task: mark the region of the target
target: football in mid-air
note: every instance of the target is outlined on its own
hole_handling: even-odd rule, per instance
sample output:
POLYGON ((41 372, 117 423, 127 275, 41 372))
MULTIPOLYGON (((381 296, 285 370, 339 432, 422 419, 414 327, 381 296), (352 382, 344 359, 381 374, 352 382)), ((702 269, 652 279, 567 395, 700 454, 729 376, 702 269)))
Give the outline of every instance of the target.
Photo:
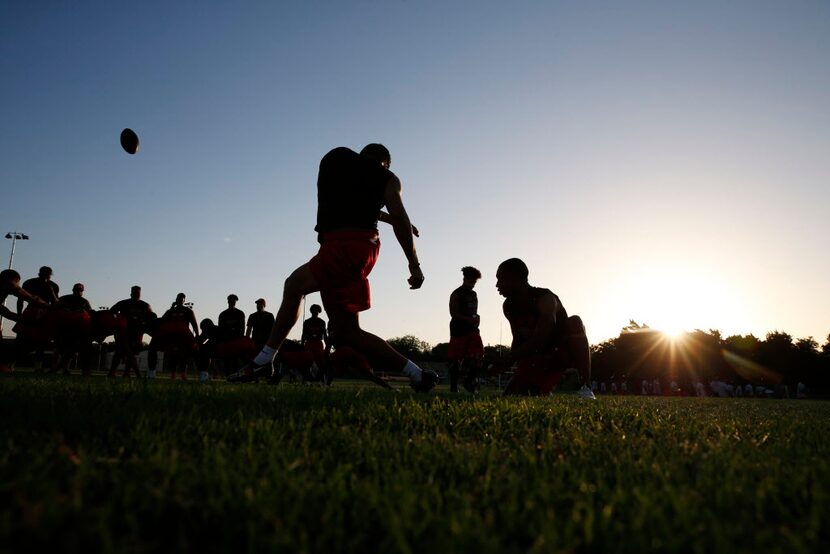
POLYGON ((138 136, 131 128, 125 128, 121 133, 120 138, 120 142, 123 149, 128 153, 132 155, 137 153, 140 145, 138 136))

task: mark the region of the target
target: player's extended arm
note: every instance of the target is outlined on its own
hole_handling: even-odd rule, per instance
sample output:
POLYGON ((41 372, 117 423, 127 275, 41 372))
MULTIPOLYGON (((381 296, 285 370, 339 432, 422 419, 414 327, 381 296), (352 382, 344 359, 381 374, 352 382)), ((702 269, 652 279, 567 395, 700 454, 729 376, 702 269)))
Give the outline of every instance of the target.
POLYGON ((251 325, 250 321, 249 321, 246 328, 245 335, 246 338, 251 338, 253 326, 251 325))
POLYGON ((19 287, 10 293, 17 297, 17 311, 20 315, 24 301, 38 306, 42 308, 48 308, 51 306, 39 297, 32 294, 22 288, 19 287))
MULTIPOLYGON (((391 224, 392 220, 388 213, 381 211, 378 220, 385 223, 391 224)), ((419 237, 419 231, 416 226, 412 223, 412 233, 415 237, 419 237)))
POLYGON ((537 353, 549 344, 550 337, 553 335, 557 321, 556 322, 557 301, 555 296, 551 295, 546 295, 541 298, 538 305, 539 317, 537 325, 530 339, 519 346, 512 349, 511 355, 513 359, 522 359, 537 353))
POLYGON ((0 314, 4 317, 12 321, 19 321, 19 315, 8 308, 4 305, 0 305, 0 314))
POLYGON ((387 184, 384 197, 385 202, 388 212, 389 221, 393 228, 397 239, 408 261, 410 276, 408 280, 411 290, 420 288, 424 280, 415 248, 411 222, 404 206, 401 194, 401 183, 397 177, 393 176, 387 184))

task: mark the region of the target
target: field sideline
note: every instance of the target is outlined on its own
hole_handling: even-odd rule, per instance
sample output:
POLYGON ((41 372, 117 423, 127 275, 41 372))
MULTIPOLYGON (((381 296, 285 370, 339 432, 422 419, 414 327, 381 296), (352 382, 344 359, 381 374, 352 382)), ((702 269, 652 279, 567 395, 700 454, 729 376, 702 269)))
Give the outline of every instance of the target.
POLYGON ((735 399, 603 397, 591 403, 566 395, 532 399, 505 399, 492 395, 390 393, 360 383, 324 389, 284 384, 278 387, 213 383, 66 378, 17 374, 0 378, 1 498, 0 551, 20 551, 46 546, 62 552, 226 551, 345 552, 703 552, 818 552, 830 546, 830 402, 735 399))

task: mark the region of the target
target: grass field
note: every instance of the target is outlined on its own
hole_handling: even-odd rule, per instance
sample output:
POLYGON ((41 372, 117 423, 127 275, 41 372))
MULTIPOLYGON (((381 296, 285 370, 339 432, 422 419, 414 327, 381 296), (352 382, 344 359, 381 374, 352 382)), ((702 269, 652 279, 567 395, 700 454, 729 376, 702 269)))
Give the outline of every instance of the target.
POLYGON ((361 385, 324 389, 285 385, 279 386, 92 380, 18 374, 0 379, 1 550, 18 552, 42 545, 62 552, 153 551, 412 552, 818 552, 830 546, 830 402, 725 399, 606 397, 590 403, 565 395, 533 399, 504 399, 492 395, 451 397, 445 392, 419 397, 407 391, 391 393, 361 385))

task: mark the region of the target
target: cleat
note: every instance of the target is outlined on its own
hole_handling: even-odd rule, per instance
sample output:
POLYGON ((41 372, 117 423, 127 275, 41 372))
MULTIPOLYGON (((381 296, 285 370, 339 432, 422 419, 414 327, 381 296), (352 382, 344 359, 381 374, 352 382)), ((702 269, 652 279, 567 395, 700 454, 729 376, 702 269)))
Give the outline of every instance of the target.
POLYGON ((475 381, 471 380, 465 380, 462 384, 463 388, 466 390, 470 393, 475 394, 477 390, 476 386, 475 381))
POLYGON ((269 377, 274 373, 273 362, 259 365, 251 361, 234 373, 229 375, 226 379, 230 382, 244 383, 254 381, 261 377, 269 377))
POLYGON ((202 382, 207 382, 209 379, 209 375, 207 371, 203 371, 199 372, 199 381, 202 382))
POLYGON ((410 386, 415 392, 426 393, 433 389, 441 379, 439 375, 434 370, 422 370, 421 380, 418 382, 410 382, 410 386))
POLYGON ((589 400, 596 400, 596 396, 594 394, 592 390, 585 385, 583 385, 577 392, 577 396, 582 399, 589 400))

